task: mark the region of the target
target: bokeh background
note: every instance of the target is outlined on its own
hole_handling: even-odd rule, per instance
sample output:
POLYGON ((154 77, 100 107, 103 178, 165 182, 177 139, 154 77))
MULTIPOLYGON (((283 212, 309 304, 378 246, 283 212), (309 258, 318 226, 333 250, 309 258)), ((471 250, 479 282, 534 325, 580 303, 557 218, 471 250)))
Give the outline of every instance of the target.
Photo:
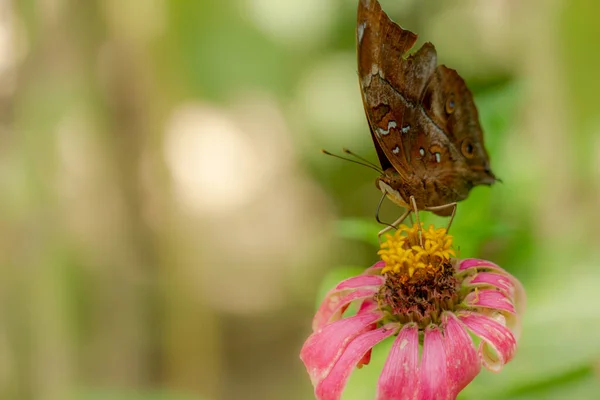
MULTIPOLYGON (((0 9, 0 399, 157 400, 312 399, 312 388, 298 354, 319 299, 337 281, 375 262, 377 226, 373 218, 379 197, 372 170, 324 156, 318 150, 347 148, 376 161, 361 103, 356 73, 354 39, 357 0, 1 0, 0 9)), ((440 61, 460 71, 475 95, 494 171, 505 183, 473 190, 469 199, 461 203, 452 229, 462 257, 485 257, 515 273, 528 290, 528 308, 519 353, 501 374, 482 373, 462 394, 461 399, 597 399, 600 388, 600 225, 599 2, 588 0, 384 0, 383 7, 397 21, 437 46, 440 61)), ((353 374, 344 399, 370 399, 385 355, 385 344, 369 366, 353 374)), ((392 221, 401 210, 386 204, 382 218, 392 221)))

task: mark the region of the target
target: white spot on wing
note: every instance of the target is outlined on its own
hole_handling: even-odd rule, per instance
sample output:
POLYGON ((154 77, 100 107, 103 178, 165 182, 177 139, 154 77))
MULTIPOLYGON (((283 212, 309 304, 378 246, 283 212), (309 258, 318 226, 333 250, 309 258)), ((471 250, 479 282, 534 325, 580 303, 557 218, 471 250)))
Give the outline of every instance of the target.
POLYGON ((397 123, 394 121, 392 120, 388 122, 388 125, 387 130, 381 129, 383 128, 377 128, 378 135, 383 136, 388 135, 390 132, 390 130, 397 127, 397 123))
POLYGON ((398 154, 400 150, 401 149, 397 146, 391 151, 395 154, 398 154))
POLYGON ((403 127, 402 126, 401 130, 403 134, 404 134, 408 133, 410 129, 410 125, 407 125, 403 127))
POLYGON ((425 156, 425 152, 423 148, 420 148, 419 152, 422 157, 425 156))
POLYGON ((377 64, 372 64, 371 74, 373 75, 377 75, 379 72, 379 68, 377 64))
POLYGON ((441 156, 439 152, 437 152, 433 155, 435 155, 435 159, 437 163, 440 163, 441 161, 441 156))
POLYGON ((364 32, 366 26, 366 22, 363 22, 363 23, 359 25, 357 29, 358 39, 359 44, 361 43, 363 38, 364 32))

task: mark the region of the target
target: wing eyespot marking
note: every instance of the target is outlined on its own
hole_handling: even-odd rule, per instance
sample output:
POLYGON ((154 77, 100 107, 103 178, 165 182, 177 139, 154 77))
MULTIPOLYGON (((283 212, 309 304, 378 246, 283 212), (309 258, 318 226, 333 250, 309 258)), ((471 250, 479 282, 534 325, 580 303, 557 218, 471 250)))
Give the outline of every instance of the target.
POLYGON ((447 99, 445 106, 446 113, 450 115, 451 114, 454 112, 455 108, 455 104, 454 93, 450 93, 449 97, 447 99))
POLYGON ((474 146, 470 141, 469 139, 466 139, 462 142, 461 147, 461 151, 464 156, 468 159, 472 159, 474 156, 474 146))

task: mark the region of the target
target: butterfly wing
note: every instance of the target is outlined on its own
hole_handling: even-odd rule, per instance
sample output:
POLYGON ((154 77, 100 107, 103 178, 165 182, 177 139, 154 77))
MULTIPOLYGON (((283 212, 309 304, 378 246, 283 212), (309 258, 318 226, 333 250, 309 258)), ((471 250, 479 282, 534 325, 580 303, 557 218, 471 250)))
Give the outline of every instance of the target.
POLYGON ((424 94, 422 104, 425 111, 434 122, 442 129, 464 158, 471 177, 475 184, 489 184, 494 182, 495 178, 490 169, 489 157, 484 145, 483 132, 479 122, 478 112, 472 95, 464 81, 455 70, 440 65, 436 69, 424 94))
POLYGON ((403 29, 388 18, 376 0, 360 0, 358 9, 357 38, 358 70, 364 107, 377 153, 384 170, 391 164, 405 183, 404 193, 415 196, 420 204, 430 206, 446 204, 466 198, 472 186, 479 184, 491 184, 495 179, 489 170, 489 160, 483 144, 483 137, 473 99, 464 82, 456 72, 444 66, 437 66, 437 54, 432 43, 425 43, 416 53, 404 58, 416 42, 417 36, 411 32, 403 29))
POLYGON ((415 110, 414 104, 418 103, 437 64, 437 57, 433 44, 425 44, 421 49, 411 56, 404 58, 405 54, 412 48, 417 38, 415 34, 401 28, 390 20, 377 1, 360 0, 359 5, 357 27, 357 42, 358 70, 364 107, 370 127, 372 138, 384 170, 391 164, 401 176, 407 176, 415 172, 410 162, 410 152, 413 144, 408 133, 419 128, 403 124, 406 121, 415 121, 415 110))

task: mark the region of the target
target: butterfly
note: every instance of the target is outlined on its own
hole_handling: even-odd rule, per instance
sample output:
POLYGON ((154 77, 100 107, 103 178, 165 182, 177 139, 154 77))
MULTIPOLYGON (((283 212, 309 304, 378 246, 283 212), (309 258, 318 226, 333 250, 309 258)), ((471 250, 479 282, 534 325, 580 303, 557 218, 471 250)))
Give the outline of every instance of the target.
POLYGON ((427 210, 443 216, 454 215, 457 202, 465 199, 473 187, 479 185, 492 185, 497 179, 491 170, 476 107, 471 93, 463 80, 455 70, 437 64, 437 54, 434 46, 428 42, 410 56, 405 56, 417 41, 417 35, 395 24, 381 8, 378 0, 359 0, 356 36, 359 80, 363 103, 371 134, 383 173, 377 178, 376 185, 391 202, 408 209, 392 226, 396 227, 412 211, 427 210))

